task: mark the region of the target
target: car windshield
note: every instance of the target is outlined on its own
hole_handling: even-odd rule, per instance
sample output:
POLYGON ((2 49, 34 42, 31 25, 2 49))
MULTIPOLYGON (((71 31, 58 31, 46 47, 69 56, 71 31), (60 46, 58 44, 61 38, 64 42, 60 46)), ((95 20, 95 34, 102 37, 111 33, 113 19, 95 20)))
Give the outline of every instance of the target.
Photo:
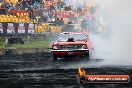
POLYGON ((87 39, 87 38, 86 34, 79 33, 75 34, 65 33, 67 34, 60 34, 58 37, 57 41, 66 41, 70 38, 72 38, 76 41, 83 41, 87 39))

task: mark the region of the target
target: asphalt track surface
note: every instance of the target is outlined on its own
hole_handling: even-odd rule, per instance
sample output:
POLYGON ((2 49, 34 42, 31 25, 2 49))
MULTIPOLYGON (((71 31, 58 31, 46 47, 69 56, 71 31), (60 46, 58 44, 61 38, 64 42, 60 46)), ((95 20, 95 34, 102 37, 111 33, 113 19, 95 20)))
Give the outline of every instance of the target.
POLYGON ((12 55, 0 56, 0 88, 132 88, 131 84, 95 84, 83 85, 79 85, 77 82, 76 76, 78 73, 77 67, 78 68, 83 63, 85 63, 86 69, 88 74, 129 74, 131 77, 132 69, 130 68, 124 67, 120 68, 110 67, 88 67, 86 63, 92 63, 97 64, 101 62, 103 60, 99 59, 91 60, 87 61, 86 59, 78 58, 68 58, 69 60, 60 59, 59 61, 55 62, 52 61, 52 54, 48 53, 46 54, 42 53, 40 54, 35 54, 31 55, 27 54, 23 55, 12 55))

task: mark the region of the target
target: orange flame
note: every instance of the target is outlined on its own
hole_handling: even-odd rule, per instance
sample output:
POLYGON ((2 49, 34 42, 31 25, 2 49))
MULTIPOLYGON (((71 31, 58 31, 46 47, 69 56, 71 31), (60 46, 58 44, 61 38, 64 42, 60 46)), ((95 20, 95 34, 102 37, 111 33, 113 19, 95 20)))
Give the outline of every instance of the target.
POLYGON ((77 70, 79 71, 79 75, 82 76, 86 75, 86 74, 85 70, 81 67, 77 70))

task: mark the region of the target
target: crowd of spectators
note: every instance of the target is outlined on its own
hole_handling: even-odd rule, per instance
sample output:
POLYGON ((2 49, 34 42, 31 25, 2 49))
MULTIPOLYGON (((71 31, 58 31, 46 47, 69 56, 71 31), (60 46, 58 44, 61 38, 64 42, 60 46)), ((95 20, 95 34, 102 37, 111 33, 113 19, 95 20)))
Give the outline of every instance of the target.
POLYGON ((95 12, 95 7, 91 6, 92 7, 86 6, 85 6, 82 8, 78 7, 75 9, 72 8, 72 6, 66 4, 65 1, 66 0, 16 0, 16 4, 15 2, 9 2, 11 0, 8 0, 8 3, 6 0, 3 0, 1 3, 1 8, 5 8, 9 10, 22 10, 27 11, 29 12, 29 16, 31 20, 32 21, 37 20, 39 25, 43 24, 44 23, 49 23, 50 25, 54 25, 61 26, 65 24, 80 24, 81 27, 84 28, 86 27, 89 21, 91 15, 92 16, 93 16, 95 12), (39 19, 36 18, 39 17, 39 19))

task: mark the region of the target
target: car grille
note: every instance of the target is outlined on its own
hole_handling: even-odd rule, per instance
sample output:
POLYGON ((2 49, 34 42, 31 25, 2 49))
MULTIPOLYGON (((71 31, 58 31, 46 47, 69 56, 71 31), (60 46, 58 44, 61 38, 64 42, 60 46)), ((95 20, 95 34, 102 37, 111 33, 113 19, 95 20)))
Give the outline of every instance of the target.
POLYGON ((81 45, 64 45, 58 46, 58 49, 61 50, 66 50, 77 49, 81 49, 83 45, 79 44, 81 45))

